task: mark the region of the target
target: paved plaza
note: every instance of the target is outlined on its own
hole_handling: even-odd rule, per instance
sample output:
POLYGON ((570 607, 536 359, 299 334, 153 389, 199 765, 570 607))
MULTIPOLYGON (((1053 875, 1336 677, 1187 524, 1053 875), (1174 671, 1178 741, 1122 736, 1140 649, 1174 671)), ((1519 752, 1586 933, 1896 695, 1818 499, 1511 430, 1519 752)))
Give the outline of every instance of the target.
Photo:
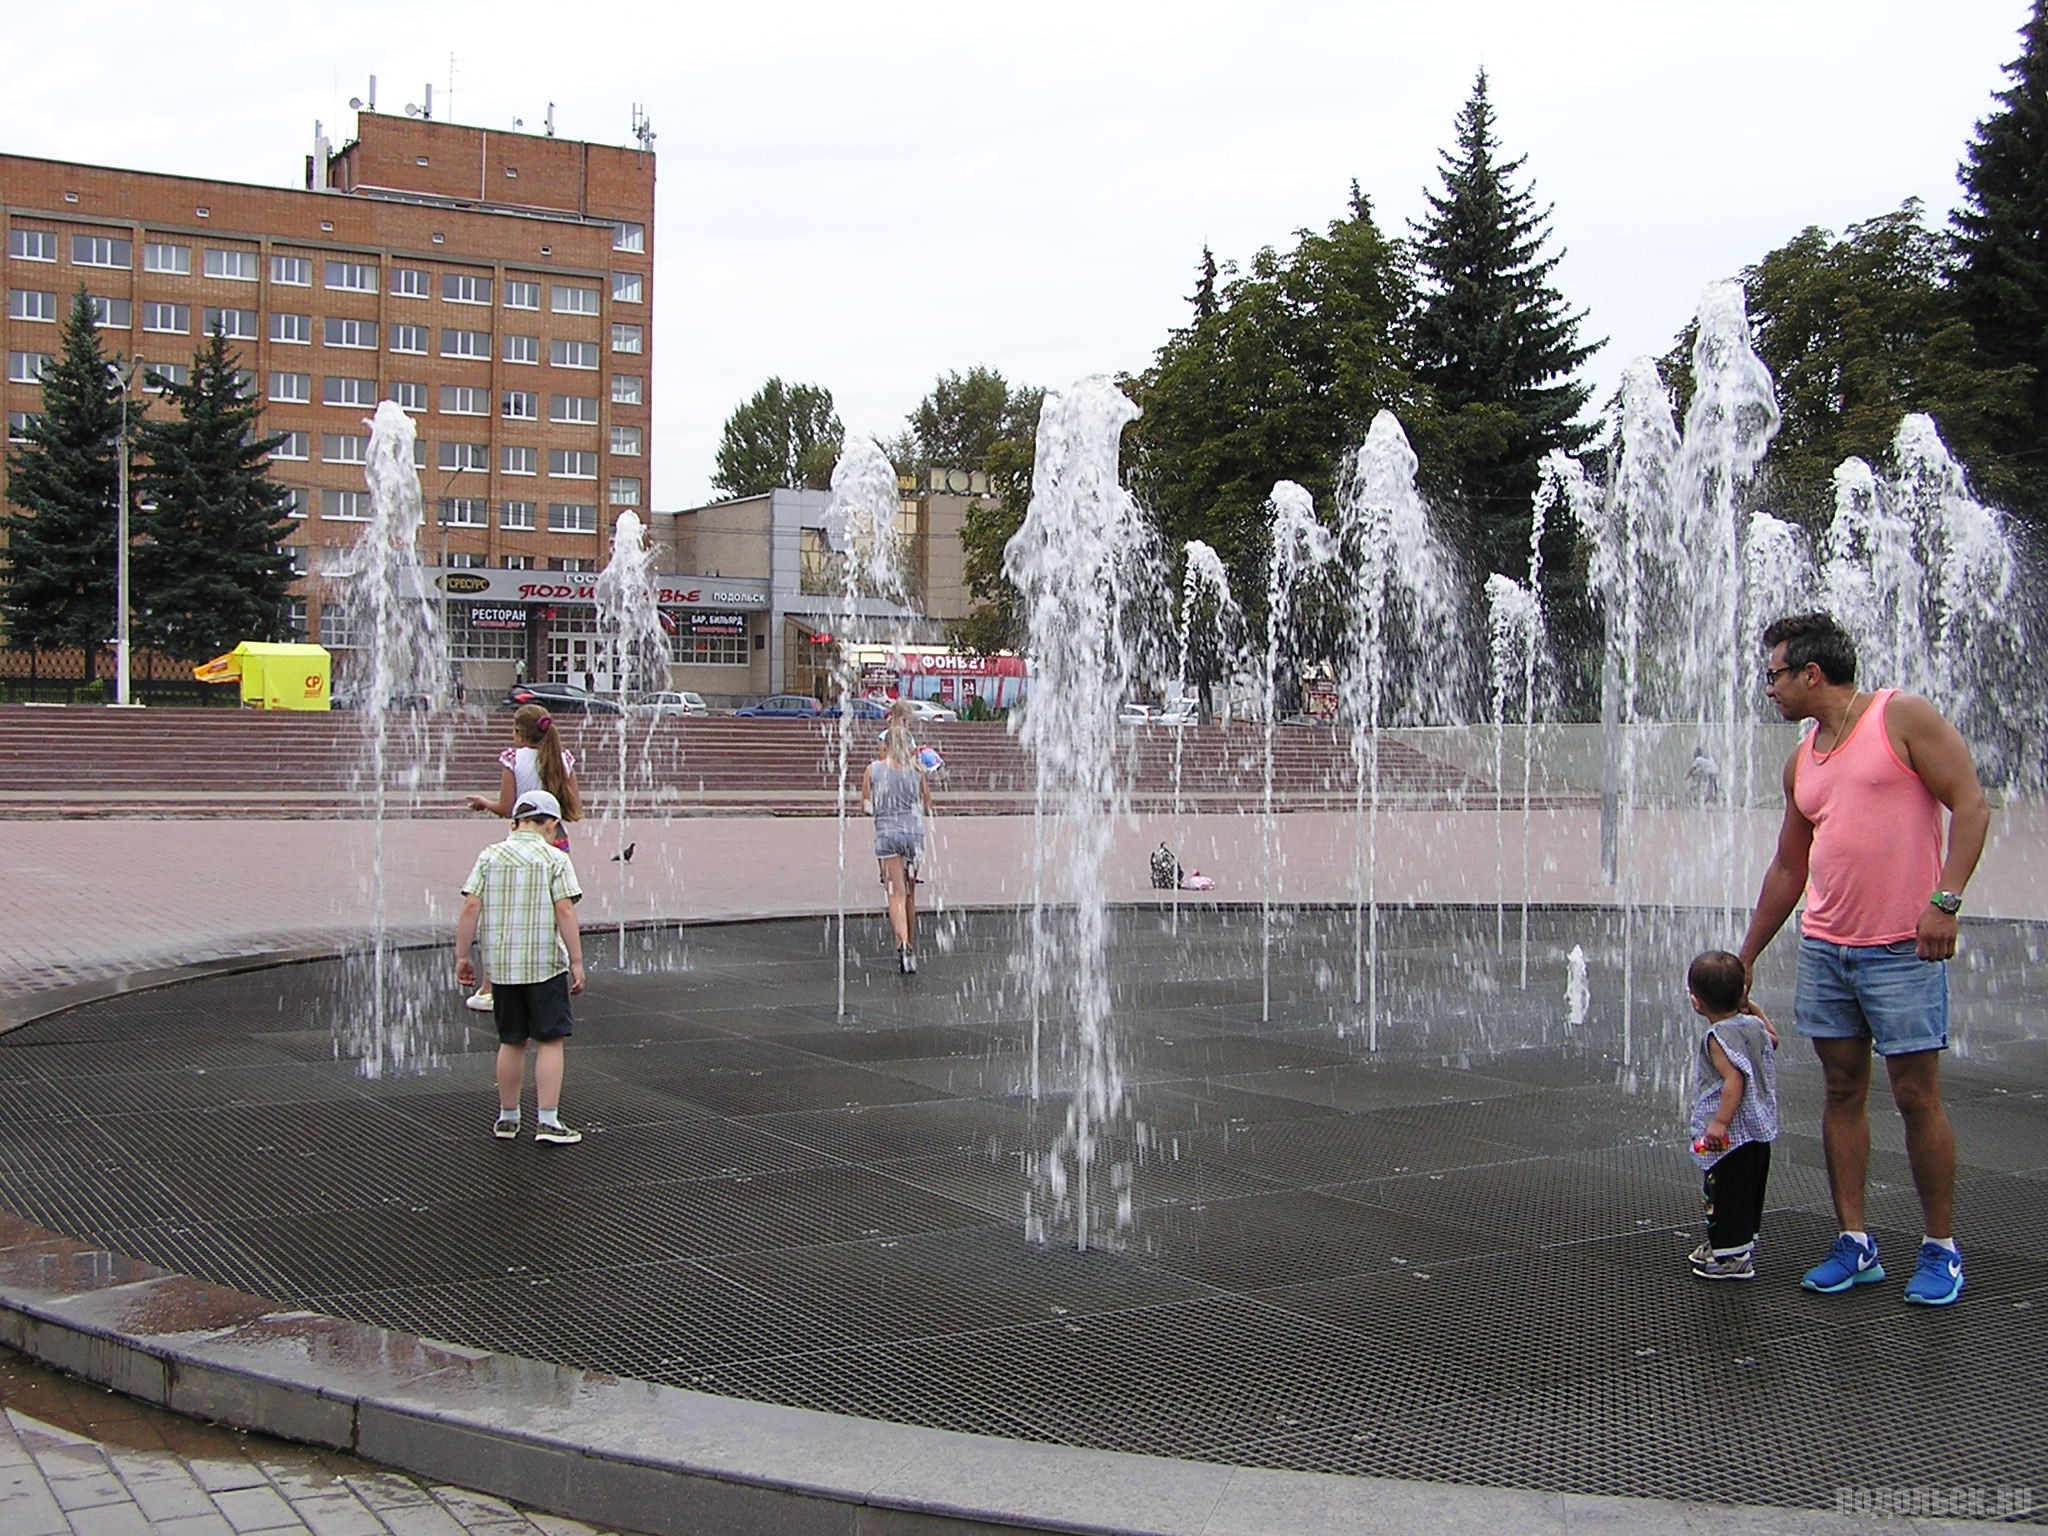
MULTIPOLYGON (((353 997, 348 965, 319 957, 359 935, 374 888, 365 828, 325 822, 14 823, 7 1014, 21 1026, 0 1037, 0 1206, 33 1223, 0 1238, 0 1276, 19 1331, 49 1358, 200 1412, 265 1403, 319 1444, 352 1392, 351 1443, 446 1491, 465 1445, 498 1491, 531 1504, 611 1465, 617 1496, 575 1508, 629 1529, 1116 1530, 1699 1529, 1854 1531, 1893 1508, 1943 1530, 1960 1514, 2040 1516, 2048 1415, 2040 1406, 2048 1091, 2037 810, 2007 811, 1980 882, 1956 982, 1963 1029, 1945 1071, 1966 1165, 1958 1203, 1972 1289, 1952 1315, 1902 1308, 1893 1286, 1819 1299, 1794 1282, 1830 1234, 1811 1059, 1793 1042, 1760 1282, 1701 1287, 1681 1263, 1697 1232, 1697 1183, 1680 1144, 1676 1091, 1692 1038, 1662 958, 1727 940, 1715 913, 1637 922, 1624 945, 1588 812, 1539 812, 1525 874, 1518 813, 1383 817, 1378 988, 1369 1014, 1351 1000, 1353 824, 1342 816, 1148 818, 1122 827, 1112 865, 1114 982, 1127 1108, 1107 1129, 1101 1172, 1129 1182, 1130 1223, 1090 1253, 1025 1234, 1051 1207, 1040 1169, 1067 1122, 1056 1043, 1033 1050, 1017 923, 1028 818, 940 819, 929 955, 917 979, 887 971, 860 834, 850 829, 847 1008, 838 1010, 838 831, 819 818, 717 818, 579 831, 592 988, 580 1006, 564 1109, 591 1133, 572 1150, 488 1138, 490 1035, 443 984, 446 948, 405 957, 428 1006, 413 1069, 368 1080, 332 1046, 353 997), (1152 896, 1144 856, 1162 837, 1220 881, 1214 899, 1152 896), (133 981, 218 971, 252 955, 296 962, 143 991, 133 981), (1586 956, 1589 1007, 1567 1018, 1567 951, 1586 956), (1279 913, 1259 908, 1268 836, 1282 856, 1279 913), (773 1481, 798 1491, 778 1515, 734 1497, 773 1481), (658 1493, 638 1481, 657 1450, 677 1468, 658 1493)), ((392 933, 442 943, 479 826, 423 821, 385 829, 381 888, 392 933)), ((1699 849, 1728 847, 1746 888, 1771 827, 1676 811, 1640 833, 1668 858, 1627 871, 1645 899, 1701 898, 1699 849)), ((1903 1261, 1918 1231, 1895 1122, 1879 1093, 1872 1225, 1903 1261)), ((1780 952, 1759 987, 1790 993, 1780 952)))

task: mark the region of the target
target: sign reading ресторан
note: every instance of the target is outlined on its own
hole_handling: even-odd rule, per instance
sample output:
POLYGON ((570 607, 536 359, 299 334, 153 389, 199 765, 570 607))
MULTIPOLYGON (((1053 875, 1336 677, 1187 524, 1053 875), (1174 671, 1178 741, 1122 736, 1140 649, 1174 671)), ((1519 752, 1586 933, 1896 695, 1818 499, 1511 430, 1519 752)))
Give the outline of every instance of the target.
MULTIPOLYGON (((559 572, 524 570, 430 569, 427 573, 436 588, 451 597, 491 604, 595 604, 598 576, 593 572, 559 572)), ((767 580, 750 578, 723 578, 677 575, 657 578, 656 603, 663 608, 702 608, 736 610, 767 610, 770 606, 767 580)))

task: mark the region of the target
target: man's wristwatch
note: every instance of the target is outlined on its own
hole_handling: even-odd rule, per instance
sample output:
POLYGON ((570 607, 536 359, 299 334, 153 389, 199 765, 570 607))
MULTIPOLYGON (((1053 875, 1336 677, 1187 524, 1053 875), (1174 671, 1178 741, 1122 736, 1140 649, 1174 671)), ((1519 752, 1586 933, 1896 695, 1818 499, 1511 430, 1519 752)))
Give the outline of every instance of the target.
POLYGON ((1947 915, 1954 916, 1958 914, 1961 908, 1963 899, 1959 893, 1939 889, 1930 896, 1930 904, 1947 915))

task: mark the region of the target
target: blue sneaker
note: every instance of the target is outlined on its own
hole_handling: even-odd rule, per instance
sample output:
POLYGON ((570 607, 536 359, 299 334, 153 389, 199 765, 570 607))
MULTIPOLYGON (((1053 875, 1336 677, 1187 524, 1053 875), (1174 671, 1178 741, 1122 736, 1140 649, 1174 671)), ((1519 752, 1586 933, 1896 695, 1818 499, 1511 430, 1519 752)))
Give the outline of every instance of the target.
POLYGON ((1886 1276, 1874 1241, 1859 1242, 1845 1233, 1838 1235, 1826 1259, 1803 1275, 1801 1284, 1805 1289, 1828 1294, 1843 1292, 1855 1286, 1882 1281, 1886 1276))
POLYGON ((1905 1300, 1910 1303, 1932 1306, 1946 1306, 1957 1300, 1964 1286, 1963 1265, 1959 1254, 1937 1243, 1929 1241, 1921 1243, 1916 1271, 1905 1287, 1905 1300))

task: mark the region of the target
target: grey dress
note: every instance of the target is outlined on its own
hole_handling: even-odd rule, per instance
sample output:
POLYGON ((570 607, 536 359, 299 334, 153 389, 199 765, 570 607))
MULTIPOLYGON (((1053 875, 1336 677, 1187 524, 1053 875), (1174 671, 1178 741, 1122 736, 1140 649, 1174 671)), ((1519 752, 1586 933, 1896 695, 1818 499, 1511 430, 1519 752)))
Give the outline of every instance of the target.
POLYGON ((868 796, 873 812, 876 858, 901 857, 913 861, 921 853, 922 833, 921 771, 916 767, 896 767, 883 761, 875 761, 868 768, 868 796))

